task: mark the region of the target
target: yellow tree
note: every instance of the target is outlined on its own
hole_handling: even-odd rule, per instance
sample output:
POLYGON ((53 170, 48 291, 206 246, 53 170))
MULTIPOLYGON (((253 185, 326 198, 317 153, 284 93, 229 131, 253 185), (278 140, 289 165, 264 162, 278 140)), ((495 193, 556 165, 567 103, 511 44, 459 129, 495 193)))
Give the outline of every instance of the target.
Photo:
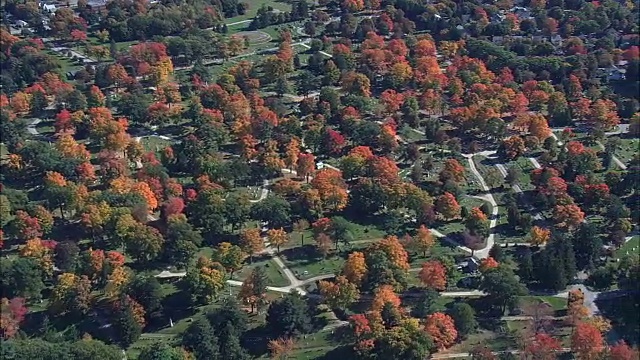
POLYGON ((376 289, 374 298, 370 308, 372 312, 380 312, 384 308, 385 304, 390 303, 396 308, 399 309, 401 302, 400 298, 394 291, 392 286, 388 285, 383 285, 376 289))
POLYGON ((358 299, 360 294, 356 284, 350 283, 345 276, 338 276, 334 282, 325 281, 323 280, 318 283, 318 287, 321 295, 323 296, 325 302, 332 308, 345 308, 358 299))
POLYGON ((529 237, 529 241, 531 245, 538 246, 544 245, 550 240, 551 236, 551 230, 543 228, 537 226, 533 226, 530 231, 529 237))
POLYGON ((240 235, 240 243, 243 250, 249 255, 251 264, 253 256, 254 255, 260 252, 264 249, 264 242, 260 234, 260 230, 257 228, 248 228, 243 231, 240 235))
POLYGON ((362 252, 355 251, 349 254, 348 258, 344 264, 342 270, 341 274, 344 275, 349 282, 360 286, 363 280, 367 273, 367 267, 365 257, 362 252))
POLYGON ((218 262, 233 276, 234 272, 242 268, 243 262, 246 257, 246 255, 239 246, 230 244, 229 242, 221 242, 218 246, 214 251, 213 257, 214 261, 218 262))
POLYGON ((434 237, 428 228, 422 225, 418 229, 416 234, 413 238, 411 242, 411 246, 414 250, 418 252, 422 252, 425 257, 427 252, 435 243, 434 237))
POLYGON ((292 138, 288 144, 286 149, 285 164, 290 171, 297 166, 299 156, 300 152, 300 146, 299 142, 296 138, 292 138))
POLYGON ((105 295, 109 298, 114 298, 120 295, 124 286, 126 285, 130 277, 128 272, 125 267, 116 267, 111 274, 107 277, 107 284, 105 288, 105 295))
POLYGON ((271 229, 267 231, 267 239, 270 244, 276 246, 278 254, 280 251, 280 246, 286 244, 289 240, 289 236, 283 228, 278 228, 280 229, 271 229))
POLYGON ((283 360, 287 360, 295 348, 295 342, 294 338, 290 337, 286 338, 281 337, 274 340, 270 340, 268 344, 268 348, 272 359, 283 360))

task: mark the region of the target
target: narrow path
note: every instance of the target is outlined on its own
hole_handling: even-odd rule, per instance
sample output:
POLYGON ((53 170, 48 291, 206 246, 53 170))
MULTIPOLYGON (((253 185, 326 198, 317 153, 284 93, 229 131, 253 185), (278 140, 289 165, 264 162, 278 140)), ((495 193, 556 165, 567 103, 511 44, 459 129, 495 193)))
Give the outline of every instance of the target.
MULTIPOLYGON (((330 58, 334 57, 330 54, 324 51, 317 51, 321 54, 330 58)), ((310 46, 306 44, 306 42, 305 43, 301 43, 297 44, 300 45, 308 49, 312 49, 311 48, 310 46)))
POLYGON ((230 23, 225 24, 229 27, 230 26, 232 26, 247 23, 249 23, 253 21, 253 19, 246 19, 248 20, 243 20, 230 23))
MULTIPOLYGON (((432 355, 431 359, 443 359, 466 358, 471 358, 473 354, 469 353, 461 353, 441 354, 437 354, 437 353, 432 355)), ((512 354, 516 355, 521 352, 518 350, 508 350, 504 351, 499 351, 493 352, 491 353, 495 355, 508 354, 512 354)), ((563 348, 557 353, 564 353, 572 351, 570 348, 563 348)))
POLYGON ((481 174, 476 167, 473 158, 474 155, 490 156, 494 155, 496 151, 490 151, 486 152, 481 152, 473 154, 461 154, 468 160, 469 166, 471 171, 478 180, 482 190, 487 193, 481 197, 482 199, 490 203, 492 207, 491 218, 489 228, 491 232, 487 238, 485 247, 475 251, 475 257, 480 259, 488 257, 490 249, 492 248, 495 242, 495 237, 494 228, 496 228, 499 209, 494 197, 481 174))

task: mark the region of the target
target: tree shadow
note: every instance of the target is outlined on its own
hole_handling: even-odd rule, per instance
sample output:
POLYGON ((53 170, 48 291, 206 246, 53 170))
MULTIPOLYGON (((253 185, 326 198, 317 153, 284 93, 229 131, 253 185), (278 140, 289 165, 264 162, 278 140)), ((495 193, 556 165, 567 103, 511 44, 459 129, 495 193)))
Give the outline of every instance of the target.
POLYGON ((320 262, 322 258, 314 245, 306 244, 306 245, 294 248, 284 249, 280 252, 281 255, 286 257, 288 261, 296 262, 311 263, 320 262))

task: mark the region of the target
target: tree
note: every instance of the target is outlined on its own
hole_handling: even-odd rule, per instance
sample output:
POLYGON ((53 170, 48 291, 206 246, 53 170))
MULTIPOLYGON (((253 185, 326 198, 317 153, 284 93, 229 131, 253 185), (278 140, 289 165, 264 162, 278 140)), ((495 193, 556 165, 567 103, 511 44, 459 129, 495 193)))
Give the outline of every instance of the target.
POLYGON ((322 280, 318 283, 318 286, 320 293, 323 297, 325 302, 332 308, 345 308, 355 301, 359 298, 359 292, 356 284, 350 283, 345 276, 338 276, 335 280, 335 282, 331 282, 322 280))
POLYGON ((419 273, 419 277, 421 281, 427 289, 432 289, 436 290, 441 291, 445 290, 447 281, 446 270, 442 264, 438 261, 429 261, 424 263, 423 263, 421 271, 419 273))
POLYGON ((182 336, 182 344, 188 351, 192 352, 197 360, 212 359, 220 359, 220 354, 218 340, 210 323, 206 319, 200 318, 190 324, 182 336))
POLYGON ((291 210, 291 206, 289 202, 278 196, 269 196, 264 200, 254 204, 251 210, 252 216, 255 220, 260 220, 268 223, 271 228, 275 229, 284 227, 290 225, 291 210))
POLYGON ((562 347, 560 342, 556 339, 545 333, 537 333, 532 340, 525 345, 525 353, 535 359, 548 360, 557 359, 557 355, 562 347))
POLYGON ((6 295, 12 297, 18 297, 37 300, 41 299, 41 293, 45 286, 43 282, 44 273, 41 267, 38 263, 36 259, 30 258, 24 258, 20 257, 10 262, 6 261, 2 262, 2 288, 6 290, 6 295))
POLYGON ((313 172, 315 168, 315 156, 310 153, 304 153, 300 154, 299 153, 296 169, 298 176, 303 177, 308 181, 310 176, 313 172))
POLYGON ((551 237, 551 231, 537 226, 533 226, 530 231, 529 237, 529 241, 532 245, 537 246, 545 245, 549 241, 551 237))
POLYGON ((243 251, 249 255, 251 264, 254 255, 260 252, 264 249, 264 242, 260 234, 260 230, 257 228, 246 228, 240 235, 240 242, 242 246, 243 251))
POLYGON ((638 358, 638 351, 631 348, 622 340, 620 340, 614 345, 609 348, 608 356, 612 360, 632 360, 638 358))
POLYGON ((276 246, 278 254, 280 251, 280 246, 286 244, 289 240, 289 236, 283 228, 278 228, 280 229, 269 229, 267 232, 267 241, 271 244, 276 246))
POLYGON ((475 207, 471 211, 467 217, 466 221, 466 225, 472 235, 480 235, 484 236, 488 235, 489 228, 490 224, 488 219, 485 213, 479 208, 475 207))
POLYGON ((370 310, 373 312, 380 312, 384 307, 388 303, 392 304, 394 308, 399 309, 401 302, 400 297, 394 292, 393 288, 389 285, 383 285, 377 288, 376 287, 374 298, 371 304, 370 310))
POLYGON ((331 249, 331 245, 332 245, 334 241, 328 235, 324 233, 321 233, 316 236, 315 237, 316 247, 319 253, 323 255, 325 257, 330 253, 331 249))
POLYGON ((124 290, 125 293, 144 308, 147 315, 149 315, 162 310, 162 305, 163 293, 162 286, 156 277, 145 274, 138 274, 131 279, 124 290))
POLYGON ((585 360, 597 359, 598 354, 604 349, 604 340, 599 330, 592 324, 584 322, 580 322, 576 326, 571 337, 571 349, 578 359, 585 360))
POLYGON ((295 348, 295 339, 291 337, 281 337, 274 340, 270 340, 268 344, 268 348, 270 352, 272 359, 285 360, 289 357, 295 348))
POLYGON ((423 225, 421 225, 418 229, 415 236, 413 237, 411 242, 411 246, 415 251, 423 253, 423 257, 426 257, 427 251, 435 244, 435 240, 433 235, 430 230, 423 225))
POLYGON ((575 228, 583 222, 584 218, 584 214, 578 205, 572 204, 567 205, 556 205, 553 211, 553 217, 558 227, 571 229, 575 228))
POLYGON ((80 251, 79 247, 73 242, 69 241, 65 241, 58 244, 55 249, 54 260, 55 265, 60 269, 65 272, 74 272, 76 268, 78 260, 78 255, 80 251))
POLYGON ((446 314, 438 312, 427 316, 425 324, 425 331, 430 335, 438 349, 445 349, 453 345, 458 335, 453 319, 446 314))
POLYGON ((266 319, 268 328, 271 329, 272 333, 278 336, 288 336, 308 333, 311 329, 310 317, 308 306, 305 300, 296 292, 287 294, 281 299, 272 303, 269 308, 266 319))
POLYGON ((122 296, 117 307, 117 313, 116 320, 113 325, 118 335, 120 345, 124 347, 128 347, 140 337, 144 324, 144 309, 132 299, 126 296, 122 296), (142 311, 142 317, 140 314, 142 311))
POLYGON ((513 136, 503 140, 502 147, 508 159, 513 160, 523 155, 526 149, 524 141, 521 137, 517 136, 513 136))
POLYGON ((484 273, 492 269, 496 269, 499 265, 497 261, 491 257, 486 258, 482 259, 480 266, 480 271, 484 273))
POLYGON ((244 260, 246 257, 246 255, 239 246, 230 244, 229 242, 222 242, 214 250, 212 257, 213 260, 221 264, 225 269, 232 277, 234 272, 242 268, 244 260))
POLYGON ((259 309, 267 302, 265 297, 267 289, 267 276, 264 268, 260 266, 253 269, 250 275, 245 280, 238 295, 238 297, 251 306, 252 314, 255 307, 259 309))
POLYGON ((24 298, 13 298, 10 300, 6 298, 2 298, 0 302, 0 336, 4 339, 13 338, 18 331, 19 327, 28 311, 26 307, 24 298))
POLYGON ((93 297, 91 293, 91 281, 85 276, 79 276, 69 273, 64 273, 58 276, 58 280, 56 285, 53 289, 49 304, 49 309, 53 314, 63 315, 68 313, 73 315, 80 316, 85 315, 89 310, 93 301, 93 297))
POLYGON ((493 304, 498 305, 503 313, 507 306, 512 307, 516 305, 517 301, 517 297, 526 293, 526 288, 520 283, 511 270, 503 266, 500 266, 485 273, 481 284, 480 289, 486 292, 490 298, 493 304))
POLYGON ((168 219, 167 228, 165 238, 164 254, 163 259, 169 263, 174 264, 180 267, 186 268, 201 244, 203 240, 200 232, 194 229, 192 225, 187 222, 183 215, 178 216, 173 216, 168 219))
POLYGON ((465 168, 455 159, 448 159, 444 161, 444 166, 440 174, 440 181, 444 183, 448 180, 452 180, 457 183, 462 183, 465 179, 465 168))
POLYGON ((455 303, 449 311, 449 314, 454 321, 455 327, 458 331, 458 335, 463 338, 472 333, 477 329, 478 325, 475 315, 475 310, 468 304, 463 302, 455 303))
POLYGON ((195 265, 188 268, 185 278, 185 282, 192 296, 192 300, 196 303, 201 304, 209 303, 213 301, 224 287, 226 274, 225 268, 221 264, 213 262, 205 258, 200 258, 195 265))
POLYGON ((494 355, 491 349, 485 346, 480 345, 476 345, 471 351, 470 354, 472 359, 475 360, 496 360, 499 358, 495 355, 494 355))
POLYGON ((456 200, 454 195, 450 193, 446 192, 436 199, 436 209, 444 219, 451 220, 457 218, 460 214, 461 207, 456 200))
POLYGON ((164 342, 156 342, 148 345, 143 348, 138 358, 140 360, 182 360, 185 358, 185 354, 183 350, 179 348, 173 347, 164 342))
POLYGON ((367 267, 364 254, 362 252, 354 251, 348 255, 348 257, 342 268, 341 274, 344 275, 349 282, 358 286, 360 286, 367 272, 367 267))

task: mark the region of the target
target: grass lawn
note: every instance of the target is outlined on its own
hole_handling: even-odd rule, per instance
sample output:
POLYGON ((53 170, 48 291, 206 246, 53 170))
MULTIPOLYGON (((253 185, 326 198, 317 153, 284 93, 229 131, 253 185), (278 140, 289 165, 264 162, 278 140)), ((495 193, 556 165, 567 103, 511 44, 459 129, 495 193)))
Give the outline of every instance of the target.
POLYGON ((143 147, 146 151, 158 152, 166 147, 172 145, 171 141, 167 140, 155 136, 145 137, 140 140, 143 147))
POLYGON ((47 54, 52 56, 57 59, 58 64, 59 64, 62 71, 65 76, 69 72, 81 68, 82 66, 78 64, 79 63, 73 61, 69 58, 62 56, 58 53, 51 50, 47 50, 46 52, 47 54))
POLYGON ((549 304, 555 310, 561 310, 566 309, 567 305, 567 301, 566 299, 550 296, 521 296, 520 299, 522 303, 528 303, 533 301, 542 302, 549 304))
POLYGON ((635 139, 621 138, 620 141, 621 147, 616 151, 616 155, 623 163, 627 164, 632 158, 638 154, 638 150, 640 147, 640 139, 635 139))
POLYGON ((640 236, 636 235, 631 240, 627 242, 617 250, 615 252, 614 256, 619 259, 620 258, 624 257, 627 253, 632 254, 637 254, 640 247, 640 236), (635 251, 633 250, 635 247, 635 251))
POLYGON ((0 143, 0 158, 3 159, 9 154, 9 152, 7 148, 4 144, 0 143))
POLYGON ((334 256, 324 259, 300 259, 290 260, 283 256, 282 256, 284 263, 289 267, 296 277, 303 280, 316 276, 327 274, 334 274, 339 272, 346 260, 341 256, 334 256))
POLYGON ((272 260, 267 258, 267 259, 256 260, 251 264, 247 258, 244 268, 234 274, 233 279, 236 280, 242 281, 248 277, 254 268, 261 266, 263 267, 267 276, 267 282, 269 286, 281 287, 291 285, 281 270, 276 263, 272 260))
POLYGON ((51 135, 55 133, 54 122, 53 120, 49 121, 43 121, 36 125, 36 129, 40 134, 45 135, 51 135))
POLYGON ((479 345, 488 347, 494 351, 503 351, 516 347, 515 340, 510 334, 498 334, 498 333, 486 330, 483 330, 469 335, 466 340, 459 343, 444 351, 435 354, 445 354, 466 353, 470 351, 475 347, 479 345))
MULTIPOLYGON (((286 12, 291 10, 291 5, 287 3, 282 2, 278 2, 274 0, 268 0, 262 1, 250 0, 246 2, 249 6, 245 14, 225 19, 225 23, 229 24, 245 20, 251 19, 255 17, 259 8, 263 5, 286 12)), ((249 23, 240 24, 237 26, 245 26, 249 23)))

